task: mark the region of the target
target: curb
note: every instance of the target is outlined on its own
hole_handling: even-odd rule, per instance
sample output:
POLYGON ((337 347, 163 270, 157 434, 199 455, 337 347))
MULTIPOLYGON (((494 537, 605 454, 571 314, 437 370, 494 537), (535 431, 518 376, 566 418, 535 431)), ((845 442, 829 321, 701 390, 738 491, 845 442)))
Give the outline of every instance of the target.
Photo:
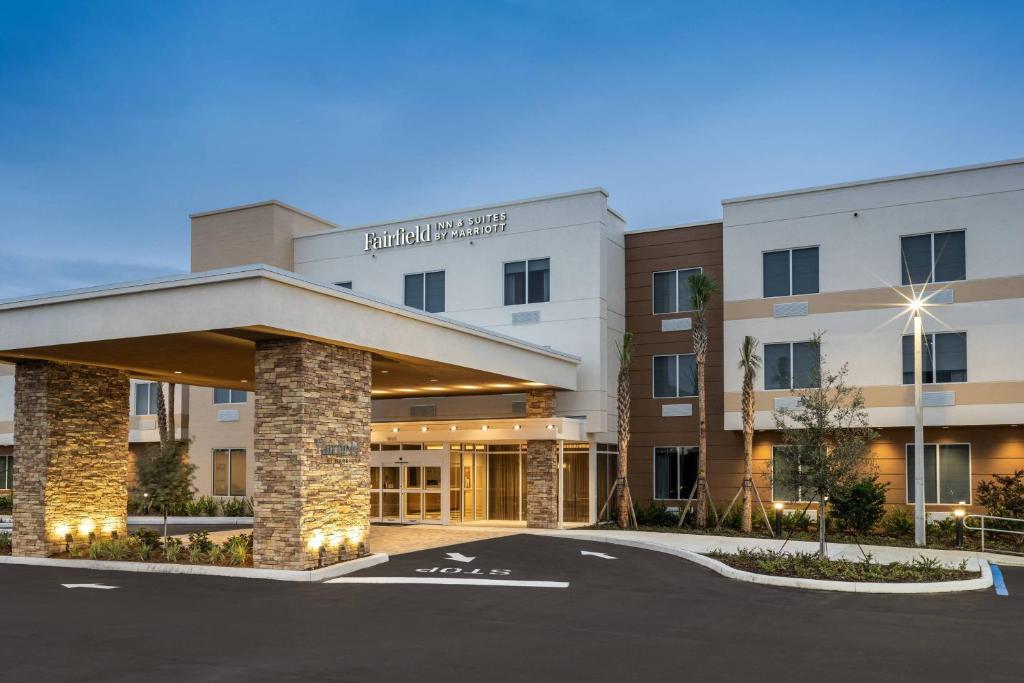
POLYGON ((21 565, 142 573, 201 575, 248 579, 257 579, 313 583, 359 571, 389 561, 388 554, 379 553, 313 570, 284 570, 163 563, 151 563, 120 561, 0 556, 0 565, 21 565))
POLYGON ((980 578, 954 581, 919 583, 899 583, 855 582, 809 579, 764 575, 736 569, 722 562, 695 552, 657 543, 608 536, 584 535, 556 532, 548 535, 577 540, 590 540, 597 542, 631 547, 659 552, 686 559, 728 578, 755 584, 824 591, 883 594, 929 594, 963 592, 987 589, 994 584, 988 560, 978 559, 981 574, 980 578))
MULTIPOLYGON (((253 517, 225 517, 183 516, 168 516, 168 525, 200 525, 253 526, 253 517)), ((127 524, 134 525, 143 525, 163 528, 163 516, 127 516, 127 524)))

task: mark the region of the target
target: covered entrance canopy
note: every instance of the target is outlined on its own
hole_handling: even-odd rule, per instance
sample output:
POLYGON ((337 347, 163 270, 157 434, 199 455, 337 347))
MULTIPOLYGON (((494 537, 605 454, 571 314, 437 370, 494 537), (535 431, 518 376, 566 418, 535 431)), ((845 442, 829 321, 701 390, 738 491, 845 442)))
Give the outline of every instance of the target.
POLYGON ((368 351, 372 355, 373 389, 383 396, 507 393, 539 386, 575 390, 579 358, 348 290, 316 283, 270 266, 257 265, 8 300, 0 303, 0 360, 42 359, 127 370, 134 377, 198 385, 246 389, 253 383, 256 341, 278 338, 301 338, 368 351))
MULTIPOLYGON (((258 567, 301 569, 345 553, 364 539, 369 519, 370 397, 527 392, 527 419, 554 418, 554 390, 575 390, 579 358, 365 295, 306 280, 286 271, 258 265, 38 296, 0 302, 0 361, 16 363, 15 438, 15 555, 48 555, 61 548, 69 536, 126 530, 128 377, 252 390, 256 393, 254 561, 258 567)), ((554 445, 569 426, 554 419, 530 435, 528 465, 527 522, 554 524, 558 467, 554 445)))

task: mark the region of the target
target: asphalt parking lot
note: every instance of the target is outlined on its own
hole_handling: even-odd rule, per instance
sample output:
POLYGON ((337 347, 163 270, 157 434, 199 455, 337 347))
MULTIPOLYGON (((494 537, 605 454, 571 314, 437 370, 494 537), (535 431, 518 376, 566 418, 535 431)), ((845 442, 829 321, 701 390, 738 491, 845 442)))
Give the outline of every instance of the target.
POLYGON ((352 576, 361 580, 432 580, 417 584, 292 583, 193 576, 139 574, 0 565, 4 626, 0 639, 0 661, 7 680, 220 680, 449 681, 678 679, 699 676, 707 680, 1019 680, 1024 672, 1024 657, 1013 644, 1024 635, 1024 570, 1004 569, 1009 596, 997 596, 994 591, 942 596, 879 596, 810 592, 737 583, 675 557, 622 547, 523 534, 407 554, 352 576), (63 583, 102 583, 115 589, 63 588, 63 583), (522 581, 524 585, 468 584, 483 581, 522 581))

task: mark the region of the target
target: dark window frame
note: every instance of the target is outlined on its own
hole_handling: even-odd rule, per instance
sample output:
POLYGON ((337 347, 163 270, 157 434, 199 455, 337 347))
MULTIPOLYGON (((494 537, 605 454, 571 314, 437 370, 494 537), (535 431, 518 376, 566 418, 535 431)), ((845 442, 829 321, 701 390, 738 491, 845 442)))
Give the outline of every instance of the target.
MULTIPOLYGON (((969 355, 966 331, 949 331, 945 332, 931 332, 922 334, 922 352, 925 357, 923 361, 922 384, 961 384, 969 382, 968 361, 969 355), (938 354, 936 350, 937 338, 942 336, 962 336, 964 340, 963 380, 938 380, 938 354), (926 362, 929 358, 931 362, 931 368, 926 367, 926 362)), ((902 382, 904 386, 914 384, 913 351, 913 334, 901 335, 901 350, 902 382), (904 346, 907 339, 911 340, 911 367, 908 369, 905 363, 904 346)))
MULTIPOLYGON (((502 269, 503 306, 514 306, 547 303, 551 302, 551 257, 526 258, 503 262, 502 269), (545 272, 541 270, 531 271, 531 265, 542 262, 547 262, 546 291, 542 298, 534 298, 531 293, 530 276, 532 272, 545 272), (510 301, 509 290, 509 276, 508 267, 522 265, 523 289, 522 301, 510 301)), ((514 291, 511 299, 519 299, 514 291)), ((515 275, 519 273, 511 273, 515 275)))
POLYGON ((694 271, 698 274, 703 273, 704 269, 701 265, 696 267, 670 269, 652 272, 651 277, 651 289, 652 315, 668 315, 694 311, 689 306, 690 302, 686 301, 686 308, 679 300, 679 281, 680 273, 694 271), (657 298, 655 292, 655 283, 658 275, 664 275, 670 273, 674 273, 674 282, 673 293, 675 301, 674 310, 660 311, 657 310, 657 298))
POLYGON ((821 293, 821 276, 820 245, 808 245, 806 246, 766 250, 762 252, 762 298, 779 298, 791 296, 807 296, 821 293), (813 291, 803 292, 794 292, 793 251, 816 250, 816 285, 813 291), (788 253, 788 285, 787 292, 783 294, 768 294, 765 279, 765 257, 771 254, 779 254, 788 253))
POLYGON ((652 500, 676 500, 683 501, 692 499, 688 498, 693 482, 684 481, 685 470, 683 458, 689 456, 699 458, 699 446, 655 446, 652 450, 652 500), (658 484, 658 450, 674 449, 675 467, 675 485, 669 487, 681 495, 678 497, 659 497, 658 484), (690 484, 689 488, 685 484, 690 484))
POLYGON ((434 270, 414 272, 403 274, 403 304, 411 308, 429 313, 440 313, 445 312, 446 308, 447 287, 446 286, 446 272, 443 268, 434 270), (429 275, 440 275, 441 289, 441 304, 440 308, 431 308, 429 304, 428 289, 429 275), (409 303, 409 277, 420 277, 420 299, 423 306, 418 306, 409 303))
POLYGON ((952 229, 900 235, 900 244, 899 253, 900 261, 901 283, 904 286, 933 284, 940 283, 967 281, 967 252, 966 231, 965 227, 952 229), (963 234, 963 269, 964 276, 960 278, 937 280, 936 275, 937 257, 935 247, 936 235, 948 235, 958 233, 963 234), (926 237, 930 237, 930 265, 929 276, 925 282, 910 282, 909 266, 904 255, 904 239, 926 237))
POLYGON ((682 386, 681 377, 681 364, 678 359, 683 356, 689 356, 694 358, 694 367, 696 367, 695 353, 683 353, 681 354, 659 354, 652 356, 651 364, 652 374, 652 382, 651 386, 653 399, 665 399, 694 398, 698 396, 698 390, 696 376, 693 377, 694 393, 690 394, 681 393, 682 386), (658 395, 656 388, 656 381, 654 369, 655 365, 655 359, 659 358, 676 358, 676 391, 675 395, 658 395))
MULTIPOLYGON (((953 446, 967 446, 967 464, 968 500, 962 502, 966 505, 972 505, 974 488, 973 481, 973 448, 971 442, 952 442, 946 443, 924 442, 926 458, 929 446, 935 448, 935 502, 928 502, 928 492, 926 488, 926 505, 959 505, 962 501, 948 502, 941 502, 942 491, 941 478, 942 467, 941 462, 943 448, 953 446)), ((906 443, 904 452, 905 498, 907 504, 914 504, 912 497, 914 482, 910 474, 910 466, 911 448, 916 445, 912 443, 906 443)))
POLYGON ((215 405, 239 405, 248 403, 248 391, 230 388, 215 387, 213 391, 212 403, 215 405), (227 400, 218 400, 218 392, 228 392, 227 396, 227 400))

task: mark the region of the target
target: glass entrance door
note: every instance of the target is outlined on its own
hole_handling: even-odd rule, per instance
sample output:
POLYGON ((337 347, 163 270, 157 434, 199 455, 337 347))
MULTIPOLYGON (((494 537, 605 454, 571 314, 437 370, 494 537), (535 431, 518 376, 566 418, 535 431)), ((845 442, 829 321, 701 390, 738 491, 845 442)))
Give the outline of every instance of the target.
POLYGON ((440 450, 429 450, 419 451, 403 450, 371 452, 371 520, 398 523, 442 523, 447 516, 448 499, 441 494, 448 486, 446 479, 447 470, 444 465, 445 452, 440 450))

